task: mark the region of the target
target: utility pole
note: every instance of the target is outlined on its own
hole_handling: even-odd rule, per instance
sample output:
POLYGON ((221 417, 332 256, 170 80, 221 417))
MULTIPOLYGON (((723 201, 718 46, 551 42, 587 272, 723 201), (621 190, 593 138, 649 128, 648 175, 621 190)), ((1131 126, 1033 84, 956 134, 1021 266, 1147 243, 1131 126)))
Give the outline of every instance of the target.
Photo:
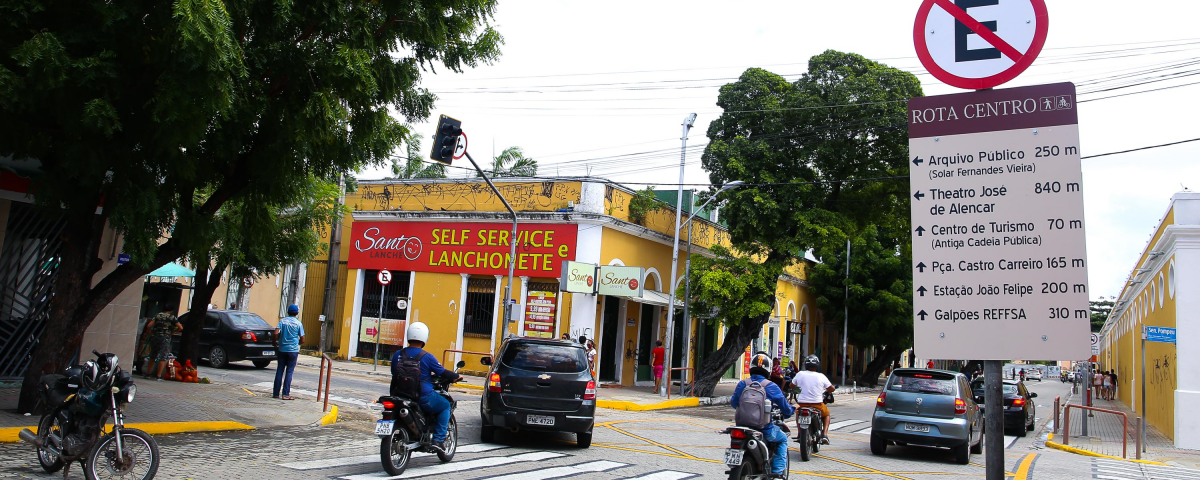
POLYGON ((985 419, 984 438, 986 447, 985 452, 985 472, 987 480, 1005 480, 1004 445, 1002 375, 1002 360, 984 360, 985 389, 985 419))
POLYGON ((848 291, 850 272, 850 267, 851 243, 848 237, 847 242, 846 273, 844 284, 844 320, 842 348, 843 358, 841 376, 841 387, 845 388, 846 382, 848 346, 848 291))
MULTIPOLYGON (((320 331, 319 352, 324 354, 327 344, 327 333, 329 326, 335 321, 336 299, 338 277, 340 262, 340 251, 341 227, 344 219, 340 216, 332 222, 329 246, 327 270, 325 276, 324 297, 322 310, 325 321, 320 324, 320 331)), ((339 195, 338 204, 339 210, 344 203, 345 197, 345 180, 343 175, 339 174, 337 178, 339 189, 339 195)))
POLYGON ((683 194, 682 185, 684 181, 684 169, 686 154, 687 134, 693 126, 697 115, 693 112, 685 118, 682 125, 681 152, 679 182, 680 186, 677 191, 676 213, 674 225, 672 262, 670 276, 670 281, 667 287, 670 299, 667 309, 667 327, 665 341, 664 370, 665 379, 660 388, 659 395, 666 396, 671 380, 671 375, 673 348, 675 297, 675 283, 678 275, 679 231, 681 224, 683 194))

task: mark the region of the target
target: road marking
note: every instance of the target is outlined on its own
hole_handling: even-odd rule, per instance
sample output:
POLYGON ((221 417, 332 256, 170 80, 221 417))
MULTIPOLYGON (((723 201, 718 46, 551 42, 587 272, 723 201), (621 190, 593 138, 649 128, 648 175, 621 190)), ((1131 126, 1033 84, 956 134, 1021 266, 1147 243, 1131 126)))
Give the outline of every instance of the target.
POLYGON ((693 458, 695 457, 684 452, 664 445, 654 441, 628 432, 612 425, 605 426, 610 429, 634 438, 675 453, 689 458, 693 458))
MULTIPOLYGON (((364 407, 372 403, 364 400, 333 395, 329 395, 330 402, 336 402, 364 407)), ((295 388, 292 388, 289 393, 320 398, 315 391, 295 388)), ((273 389, 274 385, 273 382, 261 382, 253 385, 260 388, 273 389)))
POLYGON ((873 428, 869 427, 868 428, 860 430, 854 431, 853 434, 870 435, 872 430, 872 429, 873 428))
MULTIPOLYGON (((309 470, 352 465, 376 463, 382 461, 379 454, 373 455, 364 455, 285 463, 277 464, 280 466, 296 470, 309 470)), ((455 453, 477 453, 495 450, 508 447, 501 445, 483 443, 460 445, 455 453)), ((414 459, 433 454, 417 452, 413 454, 414 459)))
POLYGON ((344 480, 363 480, 408 478, 444 474, 488 468, 516 463, 531 462, 563 457, 568 455, 554 452, 530 452, 511 456, 488 457, 459 462, 455 462, 408 468, 402 476, 389 476, 384 472, 379 472, 368 474, 339 477, 344 480))
POLYGON ((1034 461, 1038 456, 1035 454, 1028 454, 1019 461, 1013 474, 1013 480, 1027 480, 1034 461))
POLYGON ((829 427, 829 431, 834 431, 839 429, 845 427, 861 423, 864 423, 864 421, 858 420, 848 420, 832 423, 829 427))
POLYGON ((629 464, 607 461, 594 461, 576 465, 557 467, 525 472, 511 474, 499 476, 481 477, 476 480, 545 480, 569 476, 608 471, 629 466, 629 464))
POLYGON ((1094 479, 1111 480, 1135 480, 1129 477, 1118 477, 1106 475, 1094 475, 1094 479))
POLYGON ((666 470, 635 477, 628 477, 621 480, 680 480, 700 476, 699 474, 667 470, 666 470))

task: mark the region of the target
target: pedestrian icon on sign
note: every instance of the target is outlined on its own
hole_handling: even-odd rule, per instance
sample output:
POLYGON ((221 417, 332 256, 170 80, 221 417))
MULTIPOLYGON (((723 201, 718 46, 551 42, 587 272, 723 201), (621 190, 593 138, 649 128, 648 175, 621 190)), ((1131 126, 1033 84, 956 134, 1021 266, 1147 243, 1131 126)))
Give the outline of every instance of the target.
POLYGON ((1042 110, 1045 111, 1051 111, 1055 110, 1056 102, 1054 97, 1041 97, 1040 102, 1041 100, 1042 110))

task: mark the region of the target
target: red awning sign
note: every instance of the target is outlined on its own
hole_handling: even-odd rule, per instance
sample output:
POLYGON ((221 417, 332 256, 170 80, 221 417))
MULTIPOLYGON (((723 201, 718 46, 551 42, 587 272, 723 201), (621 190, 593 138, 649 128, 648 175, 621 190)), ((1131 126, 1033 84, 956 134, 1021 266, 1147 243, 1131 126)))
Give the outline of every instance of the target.
POLYGON ((924 0, 917 14, 913 33, 916 52, 923 65, 937 79, 952 86, 965 89, 987 89, 1008 82, 1028 68, 1036 58, 1045 43, 1048 29, 1048 15, 1044 0, 924 0))

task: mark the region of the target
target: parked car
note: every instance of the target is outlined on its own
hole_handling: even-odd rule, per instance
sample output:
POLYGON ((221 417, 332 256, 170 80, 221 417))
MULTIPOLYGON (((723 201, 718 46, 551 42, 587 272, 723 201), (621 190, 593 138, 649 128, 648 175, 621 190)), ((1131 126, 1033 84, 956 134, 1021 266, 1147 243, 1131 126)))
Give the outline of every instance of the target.
MULTIPOLYGON (((232 310, 209 310, 203 318, 199 339, 200 356, 208 361, 210 365, 216 368, 224 368, 232 361, 250 360, 256 368, 266 368, 276 357, 276 348, 273 344, 274 328, 255 313, 232 310)), ((185 323, 191 320, 192 314, 188 312, 180 316, 180 320, 185 323)))
POLYGON ((590 446, 595 415, 596 383, 590 372, 585 349, 579 343, 549 339, 516 338, 505 341, 497 354, 498 362, 486 356, 482 362, 490 367, 487 379, 487 389, 481 400, 481 441, 493 443, 496 430, 575 432, 578 447, 586 448, 590 446))
MULTIPOLYGON (((1003 380, 1002 387, 1004 407, 1004 420, 1005 430, 1013 430, 1017 432, 1017 436, 1023 437, 1036 426, 1036 405, 1032 399, 1037 397, 1037 393, 1029 391, 1022 382, 1011 380, 1003 380)), ((980 379, 971 384, 972 393, 980 407, 981 414, 985 409, 984 381, 980 379)))
POLYGON ((872 421, 870 445, 873 455, 884 455, 889 444, 942 447, 951 449, 958 464, 969 464, 971 455, 982 453, 983 435, 983 415, 973 396, 967 379, 963 374, 946 370, 916 369, 897 369, 889 376, 884 390, 878 397, 872 421))

